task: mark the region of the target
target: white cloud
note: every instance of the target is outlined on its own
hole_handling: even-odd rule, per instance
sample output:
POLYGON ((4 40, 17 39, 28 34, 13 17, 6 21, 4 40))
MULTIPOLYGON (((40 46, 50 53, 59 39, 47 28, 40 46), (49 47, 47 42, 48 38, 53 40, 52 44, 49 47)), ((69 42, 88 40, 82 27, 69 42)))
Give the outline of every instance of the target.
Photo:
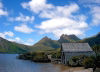
POLYGON ((70 4, 68 7, 68 5, 64 6, 56 6, 51 10, 44 10, 40 13, 40 17, 45 18, 53 18, 62 17, 66 17, 71 16, 72 13, 76 12, 79 8, 77 4, 73 3, 74 4, 70 4))
POLYGON ((18 37, 17 37, 14 39, 18 42, 21 42, 21 39, 18 37))
POLYGON ((38 15, 42 18, 47 18, 49 19, 42 22, 41 23, 41 24, 36 26, 36 28, 39 28, 41 30, 40 33, 51 33, 58 37, 62 34, 71 34, 80 35, 84 35, 85 32, 88 27, 88 23, 87 25, 86 20, 87 17, 81 14, 77 14, 77 15, 74 14, 78 12, 80 7, 75 3, 70 4, 63 6, 55 6, 51 4, 47 4, 46 0, 30 0, 32 1, 22 3, 23 8, 30 10, 33 12, 38 13, 38 15))
POLYGON ((26 16, 21 13, 20 14, 18 17, 12 18, 13 17, 9 18, 10 21, 14 21, 27 22, 33 22, 34 20, 34 16, 29 17, 31 16, 26 16))
POLYGON ((67 35, 72 34, 79 35, 80 36, 84 35, 85 30, 88 28, 88 24, 86 23, 86 19, 87 17, 83 15, 79 14, 80 15, 73 15, 73 13, 75 13, 79 10, 79 6, 78 5, 74 3, 75 4, 72 4, 64 6, 55 6, 55 9, 52 11, 47 10, 49 11, 45 11, 45 13, 41 13, 40 16, 44 18, 51 18, 48 20, 44 21, 38 26, 35 27, 37 28, 41 28, 39 29, 43 31, 39 33, 51 33, 55 35, 57 37, 58 37, 63 34, 69 34, 67 35))
POLYGON ((12 37, 14 36, 14 33, 10 31, 6 32, 4 32, 4 34, 9 36, 12 37))
POLYGON ((4 16, 8 15, 8 12, 5 10, 4 9, 2 2, 0 2, 0 16, 4 16))
POLYGON ((0 33, 0 37, 5 38, 5 34, 4 33, 0 33))
POLYGON ((9 41, 18 43, 26 45, 33 45, 34 40, 30 38, 26 41, 22 40, 20 37, 16 37, 14 38, 7 38, 8 41, 9 39, 9 41))
POLYGON ((72 19, 66 18, 55 18, 53 19, 42 22, 40 26, 36 26, 36 27, 41 29, 43 32, 44 33, 52 33, 56 36, 58 37, 62 35, 63 34, 69 34, 67 35, 71 34, 80 35, 84 35, 85 30, 88 26, 88 24, 84 21, 80 21, 82 20, 78 21, 72 19))
POLYGON ((49 9, 53 8, 53 5, 49 4, 46 3, 46 0, 32 0, 28 2, 24 2, 21 4, 23 8, 31 10, 32 12, 39 13, 40 11, 49 9))
POLYGON ((93 16, 92 24, 98 26, 96 25, 100 25, 100 6, 95 6, 91 8, 92 18, 93 16))
POLYGON ((15 26, 14 29, 19 32, 23 32, 24 33, 29 34, 33 32, 34 32, 34 30, 26 25, 27 24, 23 24, 19 26, 15 26))
POLYGON ((33 45, 34 40, 30 38, 25 42, 23 43, 26 45, 33 45))
POLYGON ((14 42, 20 43, 24 41, 20 40, 22 39, 18 37, 14 38, 7 38, 7 40, 14 42))
POLYGON ((30 43, 33 42, 34 42, 34 40, 30 38, 26 41, 30 43))
POLYGON ((14 35, 14 33, 10 31, 6 32, 0 33, 0 37, 5 38, 7 37, 5 36, 13 37, 14 35))
POLYGON ((100 25, 100 0, 80 0, 78 1, 86 7, 90 8, 90 13, 92 17, 91 25, 95 25, 96 26, 100 25))

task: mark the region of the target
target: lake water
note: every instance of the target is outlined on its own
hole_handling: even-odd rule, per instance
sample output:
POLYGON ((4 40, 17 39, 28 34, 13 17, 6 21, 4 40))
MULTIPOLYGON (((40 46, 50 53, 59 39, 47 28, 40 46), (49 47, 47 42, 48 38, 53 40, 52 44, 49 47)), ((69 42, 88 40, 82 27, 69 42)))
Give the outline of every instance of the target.
POLYGON ((15 57, 19 55, 15 54, 0 54, 0 72, 66 72, 67 69, 69 69, 67 66, 57 65, 49 63, 36 63, 26 60, 20 60, 15 57))

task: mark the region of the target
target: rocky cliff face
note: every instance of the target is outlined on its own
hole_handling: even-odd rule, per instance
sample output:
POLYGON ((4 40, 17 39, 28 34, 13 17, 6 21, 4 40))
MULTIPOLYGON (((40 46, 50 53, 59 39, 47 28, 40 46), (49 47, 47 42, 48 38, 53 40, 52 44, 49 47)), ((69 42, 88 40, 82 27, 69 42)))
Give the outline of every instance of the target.
POLYGON ((68 42, 66 43, 71 42, 75 42, 79 40, 80 40, 77 36, 73 35, 68 35, 62 34, 64 35, 61 35, 60 39, 57 41, 61 43, 65 43, 68 42))

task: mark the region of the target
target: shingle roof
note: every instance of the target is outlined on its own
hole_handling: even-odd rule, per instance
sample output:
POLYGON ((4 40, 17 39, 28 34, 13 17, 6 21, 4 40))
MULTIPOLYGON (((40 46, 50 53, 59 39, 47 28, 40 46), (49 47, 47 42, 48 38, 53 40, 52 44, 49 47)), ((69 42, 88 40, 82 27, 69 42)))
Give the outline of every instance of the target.
POLYGON ((88 43, 63 43, 62 46, 62 50, 65 52, 81 52, 88 51, 92 51, 92 50, 88 43))

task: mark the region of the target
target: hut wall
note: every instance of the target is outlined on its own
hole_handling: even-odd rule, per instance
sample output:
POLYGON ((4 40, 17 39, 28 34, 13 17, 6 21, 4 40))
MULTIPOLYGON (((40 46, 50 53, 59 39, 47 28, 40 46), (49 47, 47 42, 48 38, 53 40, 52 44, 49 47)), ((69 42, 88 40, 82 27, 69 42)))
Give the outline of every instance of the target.
POLYGON ((71 57, 75 56, 84 55, 89 56, 94 55, 96 54, 92 51, 90 52, 64 52, 65 58, 66 59, 61 60, 63 61, 64 60, 65 62, 66 65, 67 63, 71 57))

